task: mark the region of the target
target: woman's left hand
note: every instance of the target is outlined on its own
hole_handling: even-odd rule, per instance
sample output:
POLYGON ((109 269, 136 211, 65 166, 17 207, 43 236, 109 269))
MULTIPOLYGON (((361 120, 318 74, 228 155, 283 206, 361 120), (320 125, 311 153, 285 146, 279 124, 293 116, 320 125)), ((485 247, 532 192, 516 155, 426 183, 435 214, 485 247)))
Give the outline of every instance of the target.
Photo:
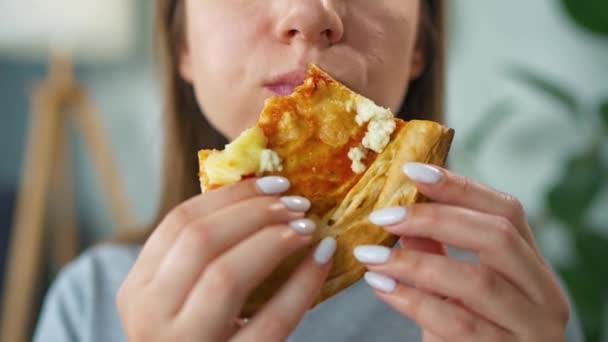
POLYGON ((375 290, 380 299, 418 323, 424 332, 424 341, 564 341, 566 324, 569 318, 569 308, 566 298, 550 268, 538 250, 521 204, 511 196, 491 189, 444 169, 424 164, 411 163, 404 165, 404 171, 416 184, 419 191, 433 202, 379 210, 369 216, 372 222, 401 237, 402 248, 393 250, 378 246, 360 246, 355 249, 355 256, 370 268, 365 278, 375 290), (443 244, 475 252, 479 257, 479 263, 447 258, 443 244))

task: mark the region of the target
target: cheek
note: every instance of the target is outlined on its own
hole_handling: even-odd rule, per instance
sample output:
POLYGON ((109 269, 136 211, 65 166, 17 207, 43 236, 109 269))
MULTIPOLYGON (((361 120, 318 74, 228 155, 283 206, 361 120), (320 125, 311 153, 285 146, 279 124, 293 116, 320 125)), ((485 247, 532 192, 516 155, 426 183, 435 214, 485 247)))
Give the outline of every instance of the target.
MULTIPOLYGON (((256 29, 254 20, 237 11, 232 11, 226 8, 206 11, 197 22, 190 25, 189 41, 193 59, 193 68, 202 81, 206 80, 227 83, 232 82, 237 75, 242 75, 243 60, 256 43, 256 29)), ((214 87, 219 85, 214 83, 214 87)))
POLYGON ((351 29, 350 36, 355 37, 352 43, 356 49, 364 55, 369 65, 368 86, 369 96, 381 104, 389 107, 396 112, 402 102, 408 87, 409 81, 410 66, 417 38, 418 16, 418 6, 391 6, 387 5, 370 8, 353 17, 353 21, 358 25, 350 25, 351 29))
POLYGON ((247 62, 250 53, 258 44, 264 30, 264 21, 259 16, 260 11, 244 4, 238 10, 234 8, 236 1, 219 1, 212 6, 192 10, 188 28, 188 40, 191 59, 194 85, 199 103, 211 123, 225 135, 231 138, 243 129, 239 123, 251 123, 252 118, 256 113, 250 113, 247 109, 254 100, 250 91, 253 86, 253 81, 249 77, 247 62))

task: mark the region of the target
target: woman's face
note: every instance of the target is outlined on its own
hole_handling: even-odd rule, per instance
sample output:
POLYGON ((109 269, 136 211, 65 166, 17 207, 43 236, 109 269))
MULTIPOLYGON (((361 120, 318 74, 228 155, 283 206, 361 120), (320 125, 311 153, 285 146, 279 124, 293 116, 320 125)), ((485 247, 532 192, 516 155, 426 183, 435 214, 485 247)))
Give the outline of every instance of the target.
POLYGON ((395 111, 399 109, 410 81, 418 76, 424 69, 424 57, 417 43, 420 0, 186 0, 186 45, 183 49, 180 64, 182 77, 193 84, 199 104, 210 122, 229 139, 233 139, 244 129, 254 124, 266 98, 275 95, 289 94, 303 80, 308 63, 315 63, 352 89, 395 111))

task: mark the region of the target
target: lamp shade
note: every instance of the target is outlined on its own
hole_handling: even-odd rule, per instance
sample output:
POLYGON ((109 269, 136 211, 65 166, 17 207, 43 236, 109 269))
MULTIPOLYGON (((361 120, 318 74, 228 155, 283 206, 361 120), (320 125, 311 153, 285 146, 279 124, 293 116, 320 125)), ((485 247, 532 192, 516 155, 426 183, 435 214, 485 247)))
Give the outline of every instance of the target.
POLYGON ((57 50, 68 53, 79 62, 99 62, 115 60, 127 55, 134 38, 135 17, 134 0, 1 0, 0 5, 0 53, 38 60, 45 60, 51 50, 57 50))

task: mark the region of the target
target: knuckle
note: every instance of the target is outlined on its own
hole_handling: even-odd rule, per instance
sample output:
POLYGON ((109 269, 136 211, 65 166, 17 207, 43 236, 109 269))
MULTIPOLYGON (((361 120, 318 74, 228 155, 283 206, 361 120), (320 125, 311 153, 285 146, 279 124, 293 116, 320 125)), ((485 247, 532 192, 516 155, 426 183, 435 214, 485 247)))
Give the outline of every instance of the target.
POLYGON ((204 277, 205 285, 207 293, 211 293, 222 298, 231 298, 239 295, 238 290, 238 283, 237 278, 233 270, 228 266, 224 264, 216 262, 207 268, 204 277))
POLYGON ((413 317, 421 317, 429 304, 429 297, 420 293, 413 293, 408 300, 404 302, 405 309, 410 312, 413 317))
POLYGON ((232 187, 244 187, 248 193, 249 193, 254 196, 258 196, 263 194, 263 193, 260 189, 257 184, 257 179, 255 178, 251 178, 249 179, 245 179, 247 180, 232 185, 232 187))
POLYGON ((405 260, 409 266, 411 273, 420 275, 422 277, 424 276, 425 268, 424 263, 420 255, 415 252, 409 252, 406 257, 405 260))
POLYGON ((273 312, 268 312, 264 318, 258 322, 260 330, 266 336, 265 340, 275 340, 279 338, 283 335, 285 330, 290 326, 290 323, 286 317, 280 313, 272 311, 273 312))
POLYGON ((281 212, 282 207, 278 205, 276 205, 276 201, 273 199, 264 197, 266 198, 260 198, 259 202, 262 207, 261 212, 262 210, 261 214, 266 217, 271 217, 275 216, 281 212))
POLYGON ((268 217, 279 216, 288 213, 287 208, 283 204, 279 202, 277 197, 272 197, 266 196, 258 199, 259 203, 262 207, 262 214, 268 217))
POLYGON ((464 176, 460 175, 456 175, 452 177, 455 185, 454 191, 456 191, 459 193, 465 193, 463 194, 469 193, 471 188, 472 184, 470 179, 464 176))
POLYGON ((190 214, 188 208, 182 204, 171 210, 166 219, 170 225, 178 226, 179 227, 183 227, 187 225, 190 221, 190 214))
MULTIPOLYGON (((429 284, 433 284, 442 281, 442 275, 440 269, 437 267, 432 267, 428 262, 422 261, 418 261, 418 266, 417 272, 418 276, 422 281, 422 283, 429 284)), ((420 259, 422 258, 417 258, 420 259)))
POLYGON ((477 335, 478 327, 477 323, 473 317, 467 314, 461 313, 453 320, 454 324, 454 333, 456 340, 467 339, 473 337, 477 335))
MULTIPOLYGON (((418 220, 421 224, 420 226, 434 227, 439 225, 442 218, 440 214, 440 210, 434 210, 436 207, 432 204, 424 204, 420 205, 415 205, 411 206, 408 210, 408 221, 418 220)), ((435 230, 430 230, 431 235, 435 230)))
POLYGON ((495 231, 495 241, 496 247, 503 248, 510 248, 516 242, 518 233, 512 223, 507 219, 503 217, 498 217, 497 220, 498 220, 495 231))
POLYGON ((506 209, 505 216, 513 222, 515 222, 525 215, 525 211, 523 205, 517 198, 510 194, 504 193, 500 193, 503 199, 506 204, 506 209))
POLYGON ((212 237, 211 230, 207 228, 203 222, 199 222, 195 223, 191 223, 185 226, 183 233, 188 241, 192 241, 201 248, 206 248, 210 245, 212 241, 212 237))
POLYGON ((486 267, 481 266, 474 274, 473 283, 473 287, 477 293, 481 294, 488 293, 492 293, 496 291, 497 283, 497 277, 495 273, 486 267))

